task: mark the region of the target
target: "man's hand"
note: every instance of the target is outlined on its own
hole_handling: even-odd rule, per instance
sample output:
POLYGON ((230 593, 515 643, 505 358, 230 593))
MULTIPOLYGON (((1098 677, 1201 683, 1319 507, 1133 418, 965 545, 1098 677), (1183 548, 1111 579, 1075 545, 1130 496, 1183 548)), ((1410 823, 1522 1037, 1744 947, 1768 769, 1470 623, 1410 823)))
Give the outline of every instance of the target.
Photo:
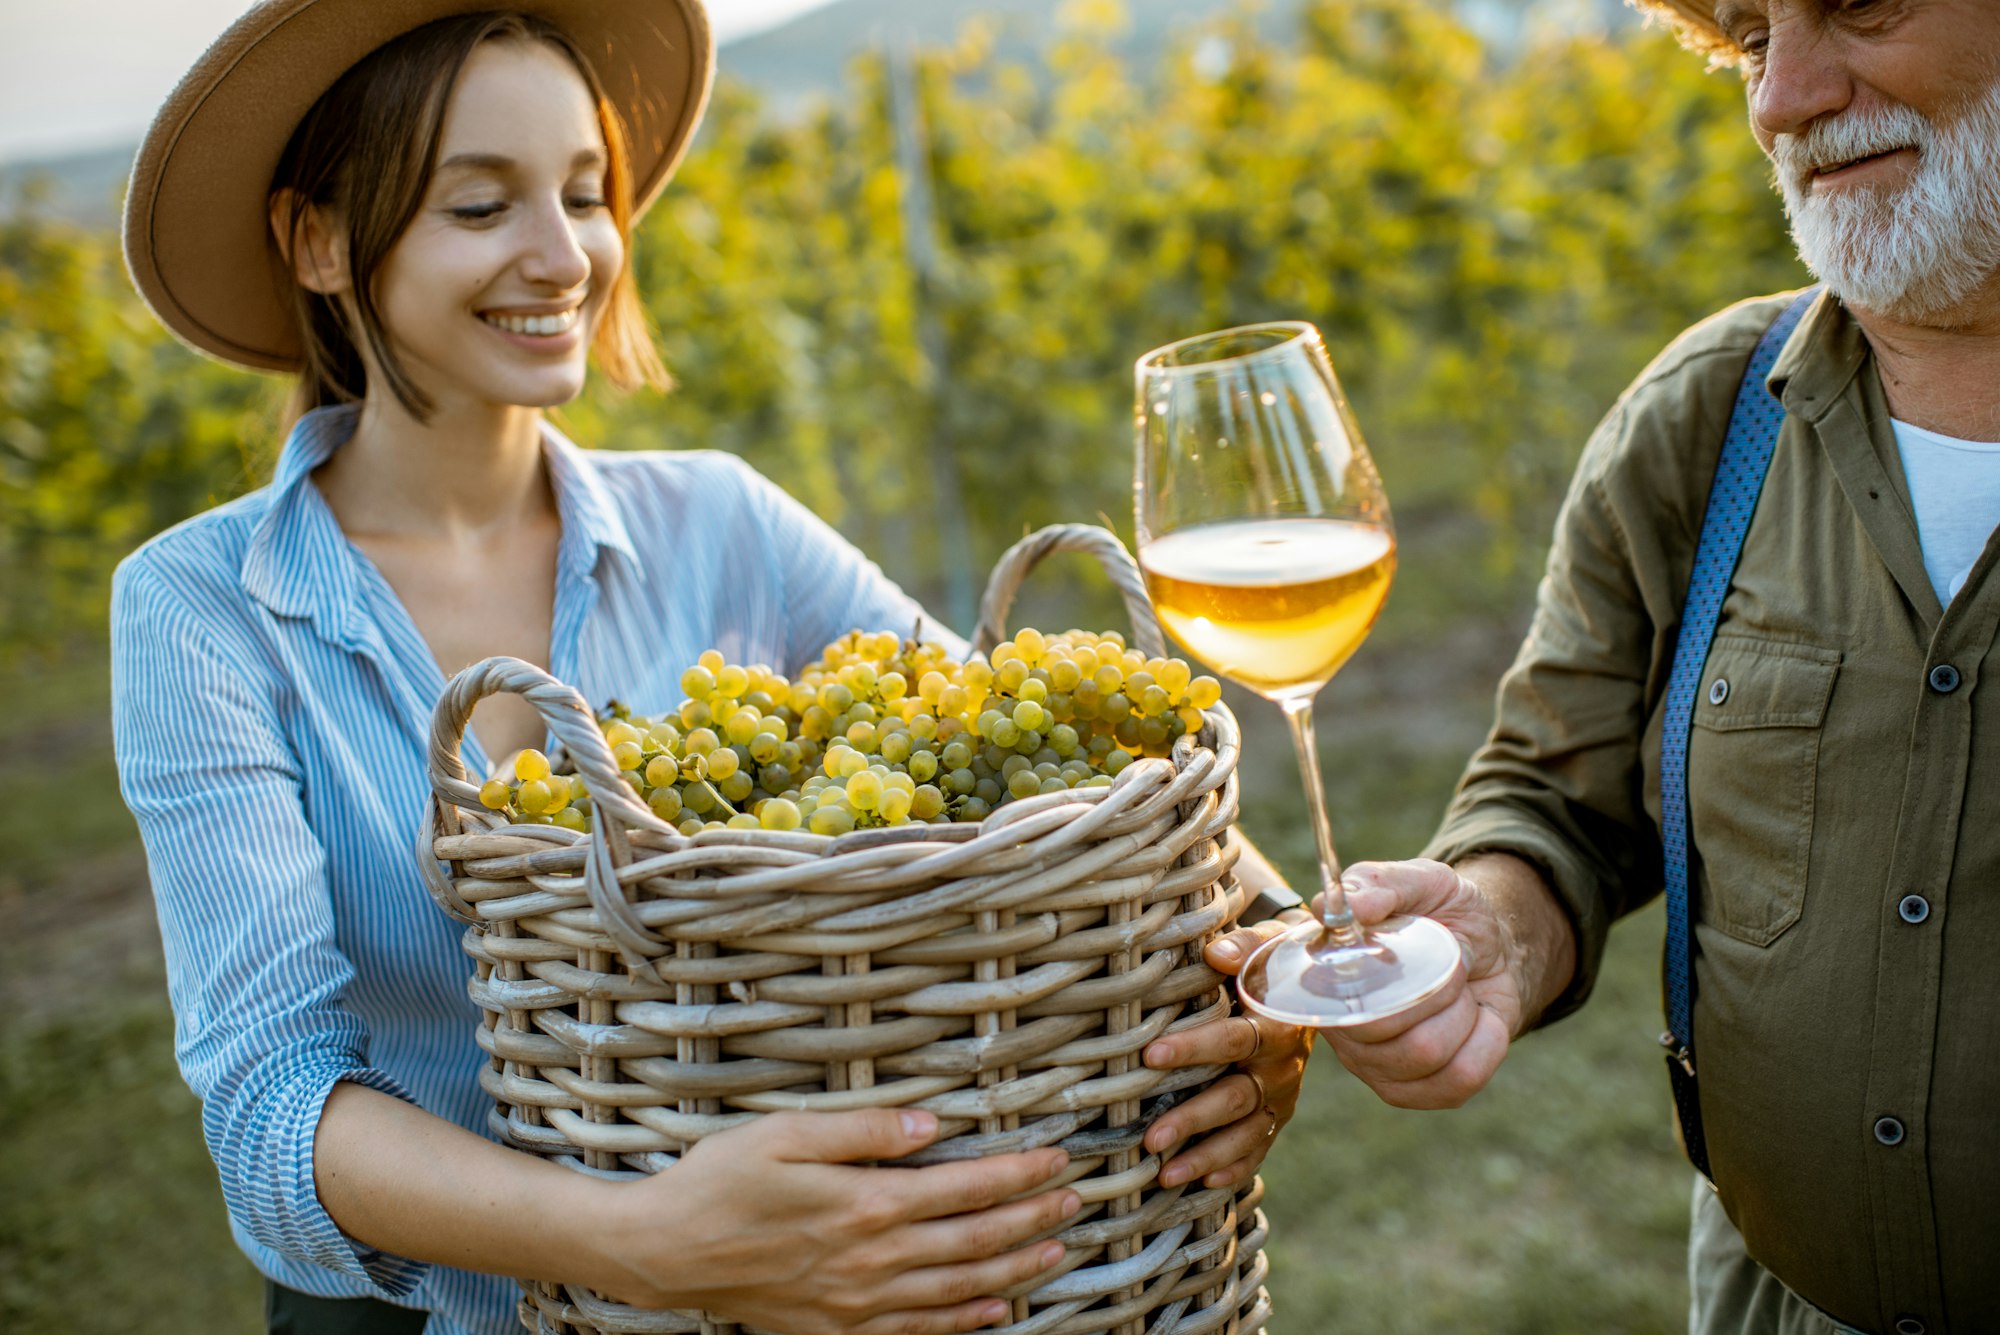
MULTIPOLYGON (((1482 854, 1456 868, 1428 860, 1356 864, 1343 875, 1350 907, 1364 926, 1398 915, 1430 917, 1449 929, 1460 944, 1462 960, 1448 986, 1409 1012, 1364 1025, 1321 1030, 1341 1063, 1391 1105, 1415 1109, 1457 1108, 1486 1085, 1505 1057, 1511 1043, 1567 985, 1575 967, 1574 929, 1534 866, 1507 854, 1482 854)), ((1269 932, 1257 927, 1227 936, 1209 948, 1212 965, 1235 971, 1269 932)))

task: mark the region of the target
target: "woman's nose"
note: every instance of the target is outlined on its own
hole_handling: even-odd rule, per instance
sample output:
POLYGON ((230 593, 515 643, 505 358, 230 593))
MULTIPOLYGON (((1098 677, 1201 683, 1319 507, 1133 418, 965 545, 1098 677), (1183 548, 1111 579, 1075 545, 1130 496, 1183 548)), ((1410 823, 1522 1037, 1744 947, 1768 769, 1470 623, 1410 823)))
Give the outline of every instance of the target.
POLYGON ((564 201, 556 200, 553 204, 536 209, 527 252, 522 261, 524 276, 534 282, 567 290, 581 286, 591 275, 591 261, 578 236, 577 221, 570 214, 564 201))

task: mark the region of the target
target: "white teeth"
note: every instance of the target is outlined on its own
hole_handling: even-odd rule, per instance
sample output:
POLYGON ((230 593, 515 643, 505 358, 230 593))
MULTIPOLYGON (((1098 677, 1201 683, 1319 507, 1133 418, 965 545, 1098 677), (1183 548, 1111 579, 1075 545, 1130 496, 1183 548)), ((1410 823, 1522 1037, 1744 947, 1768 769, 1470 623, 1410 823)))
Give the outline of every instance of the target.
POLYGON ((552 336, 565 332, 574 326, 580 316, 580 307, 574 307, 560 314, 529 316, 514 316, 495 313, 483 313, 480 318, 491 325, 511 332, 540 336, 552 336))

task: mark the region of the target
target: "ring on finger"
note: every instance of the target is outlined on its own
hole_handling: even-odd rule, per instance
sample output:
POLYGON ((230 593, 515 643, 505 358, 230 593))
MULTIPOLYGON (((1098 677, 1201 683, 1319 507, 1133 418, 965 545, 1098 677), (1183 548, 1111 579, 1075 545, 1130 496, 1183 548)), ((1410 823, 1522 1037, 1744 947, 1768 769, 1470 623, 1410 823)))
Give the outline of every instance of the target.
POLYGON ((1247 1069, 1240 1072, 1250 1080, 1254 1087, 1257 1101, 1252 1111, 1269 1111, 1268 1093, 1260 1077, 1253 1071, 1247 1069))
POLYGON ((1255 1058, 1261 1048, 1262 1034, 1261 1028, 1253 1017, 1246 1015, 1237 1017, 1248 1024, 1252 1030, 1251 1046, 1249 1052, 1244 1056, 1243 1061, 1255 1058))

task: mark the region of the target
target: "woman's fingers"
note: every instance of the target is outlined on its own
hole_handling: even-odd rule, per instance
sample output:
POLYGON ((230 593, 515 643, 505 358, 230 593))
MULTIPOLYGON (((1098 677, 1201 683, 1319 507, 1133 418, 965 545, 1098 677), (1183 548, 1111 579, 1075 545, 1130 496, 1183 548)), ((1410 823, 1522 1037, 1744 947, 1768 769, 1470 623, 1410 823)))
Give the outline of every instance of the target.
MULTIPOLYGON (((955 1313, 969 1304, 974 1311, 991 1310, 997 1317, 1006 1315, 1004 1301, 989 1297, 1028 1283, 1061 1263, 1067 1251, 1060 1243, 1052 1240, 980 1261, 910 1270, 881 1285, 874 1295, 881 1307, 906 1318, 914 1311, 943 1308, 955 1313)), ((959 1330, 968 1327, 943 1325, 914 1327, 918 1329, 959 1330)), ((890 1324, 881 1328, 899 1334, 907 1327, 890 1324)), ((861 1326, 865 1330, 876 1329, 874 1322, 861 1326)))
POLYGON ((1011 1314, 1011 1305, 999 1299, 981 1299, 954 1307, 886 1312, 849 1329, 857 1335, 955 1335, 991 1327, 1005 1322, 1011 1314))
POLYGON ((1161 1115, 1146 1132, 1143 1145, 1157 1154, 1187 1141, 1205 1131, 1229 1125, 1255 1112, 1261 1101, 1256 1083, 1246 1074, 1237 1074, 1222 1079, 1195 1097, 1161 1115))
POLYGON ((1077 1192, 1065 1188, 965 1215, 916 1223, 901 1231, 889 1263, 900 1269, 940 1266, 993 1257, 1055 1229, 1079 1211, 1083 1202, 1077 1192))
POLYGON ((1273 919, 1236 930, 1212 942, 1205 948, 1204 958, 1210 966, 1221 972, 1235 975, 1249 957, 1265 940, 1289 930, 1292 924, 1273 919))
POLYGON ((1142 1054, 1143 1064, 1156 1070, 1214 1064, 1229 1064, 1247 1060, 1262 1048, 1273 1030, 1282 1031, 1286 1027, 1238 1014, 1182 1031, 1166 1033, 1146 1046, 1142 1054))
POLYGON ((1204 1139, 1163 1166, 1159 1180, 1161 1187, 1171 1187, 1200 1178, 1205 1186, 1221 1186, 1241 1178, 1219 1178, 1218 1171, 1234 1165, 1248 1163, 1251 1173, 1259 1165, 1273 1140, 1278 1124, 1278 1113, 1272 1109, 1259 1107, 1233 1124, 1204 1139))
POLYGON ((917 1221, 982 1210, 1022 1195, 1051 1181, 1069 1164, 1067 1153, 1050 1148, 898 1171, 883 1175, 880 1189, 887 1191, 895 1206, 895 1219, 917 1221))

